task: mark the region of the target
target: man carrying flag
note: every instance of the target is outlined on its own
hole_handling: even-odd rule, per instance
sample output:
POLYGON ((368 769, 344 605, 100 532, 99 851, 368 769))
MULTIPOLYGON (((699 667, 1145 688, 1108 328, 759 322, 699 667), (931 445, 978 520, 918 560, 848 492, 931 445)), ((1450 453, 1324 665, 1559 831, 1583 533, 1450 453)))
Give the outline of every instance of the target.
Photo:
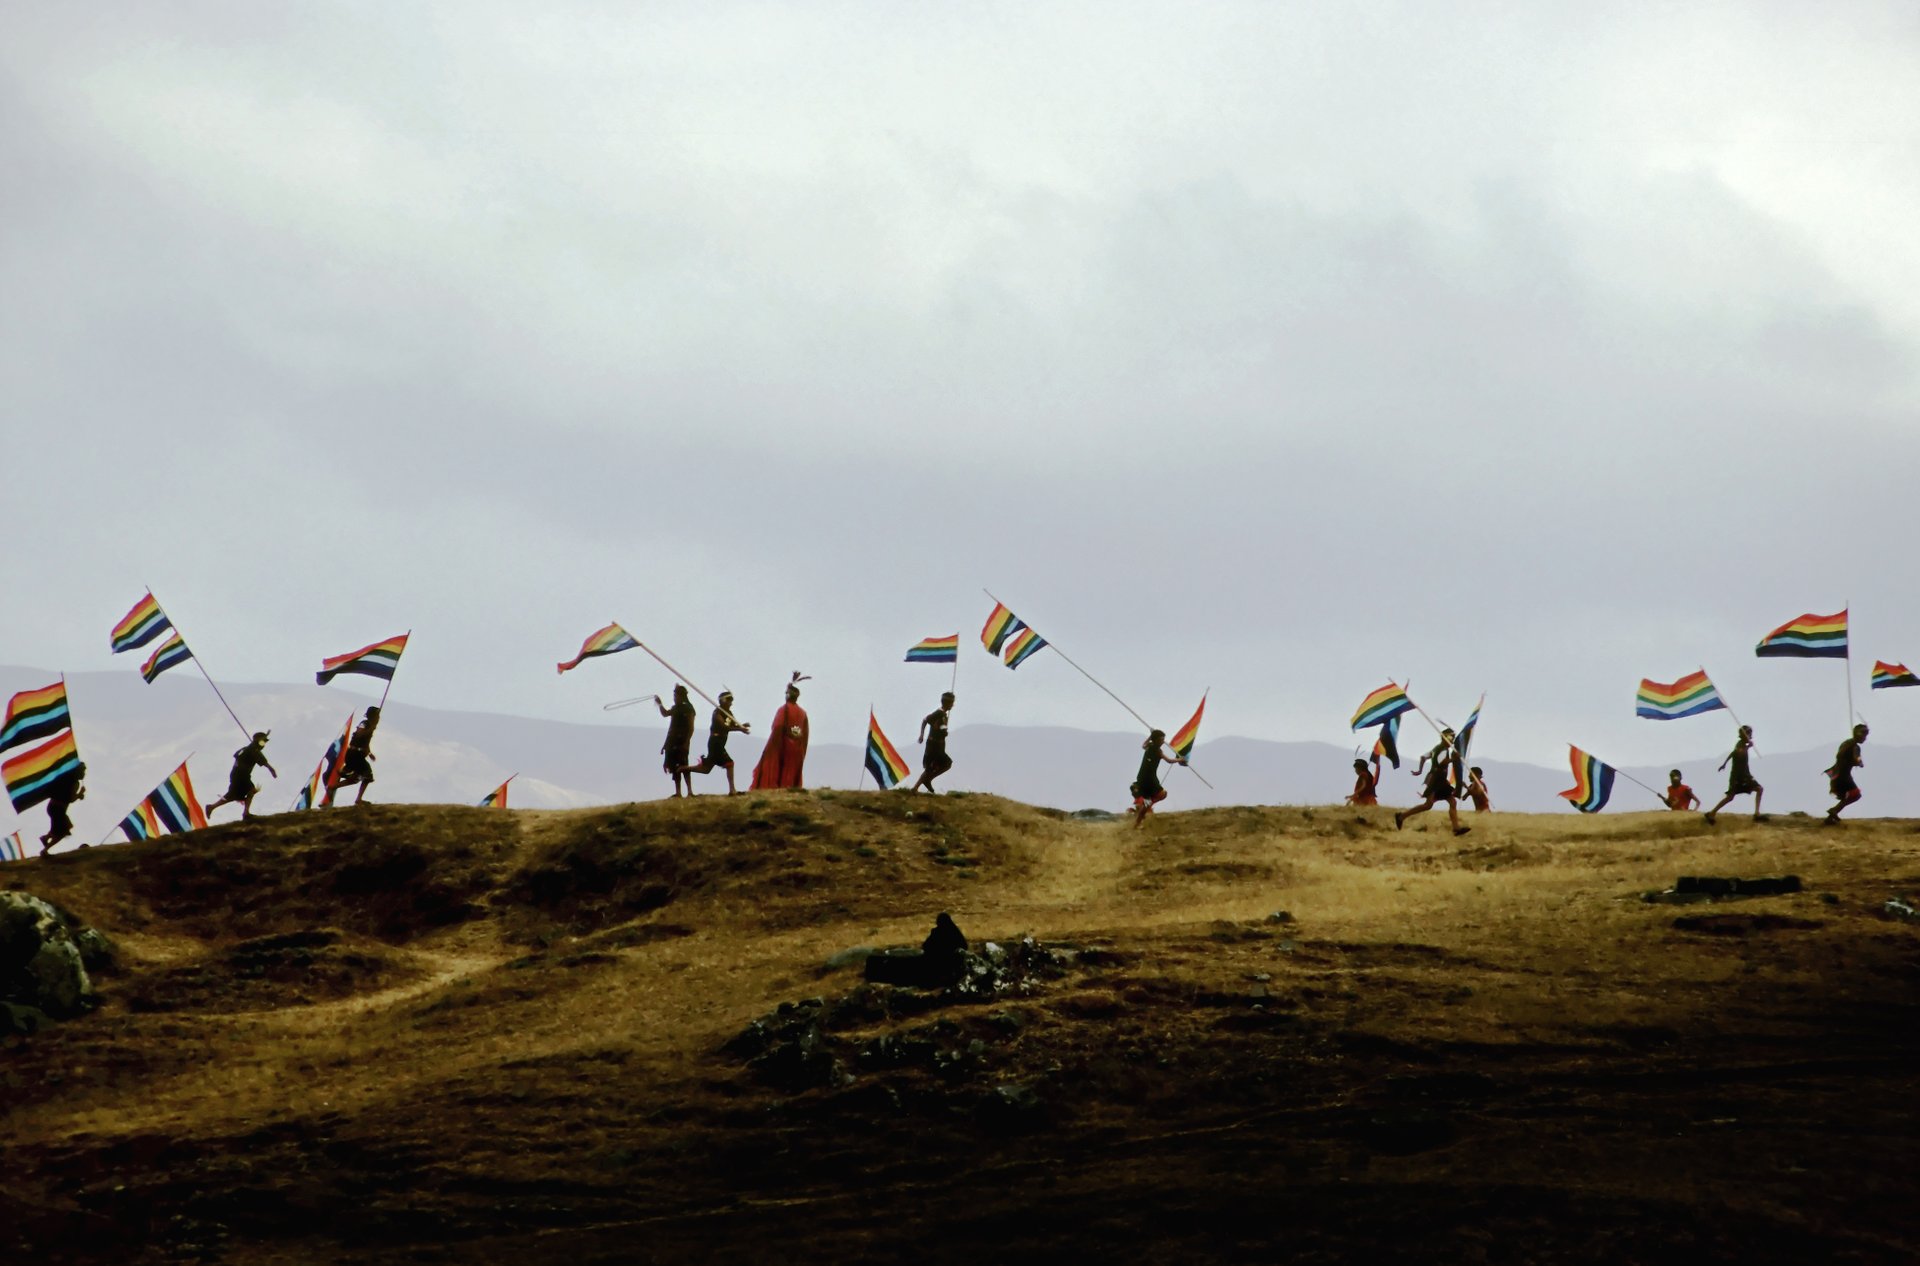
POLYGON ((229 803, 240 802, 243 806, 243 820, 250 820, 252 800, 258 792, 253 780, 253 771, 263 765, 276 780, 277 771, 266 758, 264 749, 269 737, 268 732, 256 732, 248 745, 236 751, 227 791, 223 797, 205 808, 204 813, 209 816, 217 809, 229 803))
POLYGON ((945 748, 950 724, 950 712, 956 697, 952 692, 944 692, 940 699, 940 706, 923 719, 917 740, 923 744, 923 772, 910 790, 917 792, 923 787, 930 792, 935 792, 934 780, 952 767, 952 761, 945 748))
POLYGON ((1868 736, 1869 730, 1865 724, 1855 724, 1850 737, 1838 746, 1835 763, 1826 772, 1830 780, 1830 791, 1836 798, 1836 803, 1826 815, 1823 825, 1834 826, 1839 824, 1839 814, 1846 808, 1860 799, 1862 794, 1852 775, 1853 769, 1863 767, 1861 748, 1868 736))
POLYGON ((683 781, 688 795, 692 794, 692 788, 689 758, 691 741, 697 722, 697 715, 685 685, 677 684, 673 687, 674 701, 671 707, 654 697, 661 714, 670 721, 662 749, 664 769, 673 780, 673 798, 681 798, 683 781))
POLYGON ((375 759, 370 749, 373 738, 380 721, 381 712, 379 706, 369 706, 361 723, 355 729, 342 758, 340 775, 328 789, 322 807, 332 807, 337 789, 349 785, 357 785, 355 804, 363 803, 365 790, 375 780, 371 763, 375 759))
POLYGON ((73 826, 69 813, 72 803, 85 798, 84 777, 87 764, 79 761, 73 768, 58 778, 50 785, 47 802, 49 818, 49 831, 40 838, 42 856, 48 854, 54 846, 72 834, 73 826))
POLYGON ((728 735, 732 732, 750 733, 750 724, 738 722, 730 712, 734 697, 730 691, 723 690, 718 697, 717 705, 712 713, 708 748, 700 764, 687 766, 682 772, 687 775, 687 795, 693 795, 691 773, 707 774, 718 768, 726 769, 730 796, 738 794, 735 784, 734 763, 727 750, 728 735))
POLYGON ((1401 829, 1406 819, 1428 811, 1443 799, 1447 805, 1454 836, 1464 835, 1471 829, 1459 821, 1457 805, 1460 784, 1464 782, 1455 732, 1449 728, 1442 730, 1438 743, 1416 763, 1415 776, 1430 764, 1424 786, 1422 803, 1409 810, 1395 812, 1395 829, 1401 829))
POLYGON ((1721 801, 1703 815, 1709 826, 1715 823, 1718 812, 1739 795, 1750 794, 1755 795, 1754 820, 1759 821, 1761 814, 1760 807, 1764 789, 1753 777, 1750 768, 1750 752, 1753 745, 1753 728, 1749 725, 1741 725, 1733 748, 1718 768, 1726 769, 1731 762, 1732 768, 1726 793, 1721 801))

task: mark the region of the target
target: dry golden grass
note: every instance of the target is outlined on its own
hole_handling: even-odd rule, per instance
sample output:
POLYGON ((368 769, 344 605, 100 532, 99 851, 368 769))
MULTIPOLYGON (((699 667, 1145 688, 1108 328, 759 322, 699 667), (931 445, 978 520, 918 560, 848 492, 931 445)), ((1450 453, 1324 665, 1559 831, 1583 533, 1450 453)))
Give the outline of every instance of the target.
POLYGON ((791 1237, 842 1261, 1049 1252, 1161 1261, 1289 1254, 1304 1260, 1915 1260, 1920 1231, 1911 1203, 1917 929, 1879 913, 1885 898, 1920 891, 1920 836, 1909 822, 1701 821, 1696 815, 1479 815, 1457 840, 1433 814, 1396 833, 1387 810, 1225 809, 1159 816, 1142 832, 978 796, 825 793, 711 798, 562 813, 390 805, 275 818, 178 839, 8 867, 0 879, 62 904, 114 936, 126 960, 100 1011, 5 1050, 0 1135, 11 1173, 0 1243, 123 1261, 568 1260, 764 1260, 791 1237), (976 941, 1032 935, 1101 951, 1028 997, 844 1020, 829 1035, 856 1080, 793 1094, 768 1085, 720 1047, 781 1001, 853 990, 858 973, 823 966, 848 946, 916 943, 943 909, 976 941), (1804 893, 1695 907, 1643 903, 1681 874, 1803 875, 1804 893), (953 1047, 952 1064, 869 1069, 859 1050, 882 1032, 953 1047), (1010 1084, 1033 1089, 1039 1105, 1003 1121, 985 1101, 1010 1084))

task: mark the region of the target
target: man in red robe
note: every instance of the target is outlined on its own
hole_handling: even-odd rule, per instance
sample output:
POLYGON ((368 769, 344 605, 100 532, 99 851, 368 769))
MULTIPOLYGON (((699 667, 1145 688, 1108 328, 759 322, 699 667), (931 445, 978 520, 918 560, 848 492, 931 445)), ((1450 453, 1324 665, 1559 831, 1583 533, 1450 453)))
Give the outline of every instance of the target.
POLYGON ((808 743, 809 731, 807 714, 799 705, 798 681, 804 679, 797 671, 786 690, 786 701, 776 713, 766 744, 755 768, 751 786, 755 790, 802 788, 803 767, 808 743))

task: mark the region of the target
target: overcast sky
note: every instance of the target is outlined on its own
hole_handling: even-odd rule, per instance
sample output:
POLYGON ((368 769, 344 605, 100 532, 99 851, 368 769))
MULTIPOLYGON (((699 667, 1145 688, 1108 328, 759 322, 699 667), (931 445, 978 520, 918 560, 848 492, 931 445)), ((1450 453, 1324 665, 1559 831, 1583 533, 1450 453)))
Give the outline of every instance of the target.
POLYGON ((0 662, 76 671, 112 666, 106 631, 149 584, 219 678, 309 680, 321 658, 412 628, 395 695, 426 705, 597 721, 602 702, 668 684, 638 651, 554 675, 587 633, 614 618, 763 725, 789 669, 805 669, 816 732, 857 741, 871 701, 903 744, 946 672, 898 662, 920 636, 963 633, 957 720, 1126 728, 1131 719, 1049 653, 1008 674, 978 648, 988 588, 1151 719, 1171 729, 1213 688, 1204 734, 1343 741, 1353 706, 1391 674, 1451 721, 1487 691, 1484 752, 1557 764, 1569 739, 1623 762, 1724 748, 1727 723, 1635 721, 1634 685, 1705 666, 1772 750, 1838 742, 1847 718, 1840 665, 1754 659, 1753 642, 1788 617, 1854 605, 1856 700, 1883 741, 1920 742, 1920 691, 1866 693, 1872 658, 1920 660, 1912 513, 1920 453, 1920 14, 1909 4, 487 4, 36 4, 0 3, 0 401, 9 543, 0 662))

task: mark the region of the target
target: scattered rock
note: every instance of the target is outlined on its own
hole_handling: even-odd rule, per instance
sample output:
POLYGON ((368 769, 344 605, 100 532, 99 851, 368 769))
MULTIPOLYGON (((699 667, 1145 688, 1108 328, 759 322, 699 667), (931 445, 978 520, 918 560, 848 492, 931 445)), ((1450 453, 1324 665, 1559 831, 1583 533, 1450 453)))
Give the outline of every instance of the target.
POLYGON ((1920 911, 1912 901, 1898 898, 1890 898, 1882 905, 1882 912, 1889 917, 1909 922, 1920 922, 1920 911))
POLYGON ((865 963, 876 951, 872 946, 854 946, 834 953, 825 960, 824 968, 829 971, 840 970, 865 963))
POLYGON ((1754 878, 1681 876, 1672 890, 1678 893, 1703 893, 1713 896, 1760 896, 1801 892, 1802 882, 1798 875, 1754 878))
POLYGON ((1291 924, 1295 922, 1294 916, 1289 911, 1281 910, 1267 915, 1265 922, 1276 924, 1291 924))
POLYGON ((111 964, 112 950, 104 937, 85 935, 93 931, 48 902, 22 892, 0 892, 0 1002, 17 1003, 55 1018, 69 1018, 90 1008, 98 1001, 89 975, 83 943, 103 966, 111 964))
POLYGON ((1670 904, 1692 904, 1697 902, 1791 894, 1802 891, 1802 881, 1798 875, 1753 878, 1681 876, 1670 890, 1643 893, 1642 900, 1649 903, 1670 904))

